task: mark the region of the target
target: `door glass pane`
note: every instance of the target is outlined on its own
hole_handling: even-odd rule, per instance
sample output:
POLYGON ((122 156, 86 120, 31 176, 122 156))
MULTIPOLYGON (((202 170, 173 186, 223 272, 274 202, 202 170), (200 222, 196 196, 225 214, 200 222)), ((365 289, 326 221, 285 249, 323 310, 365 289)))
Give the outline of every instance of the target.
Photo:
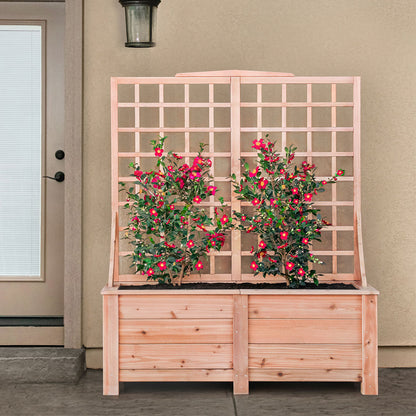
POLYGON ((41 187, 42 153, 42 27, 38 25, 0 25, 0 279, 9 278, 41 277, 41 211, 42 191, 41 187))

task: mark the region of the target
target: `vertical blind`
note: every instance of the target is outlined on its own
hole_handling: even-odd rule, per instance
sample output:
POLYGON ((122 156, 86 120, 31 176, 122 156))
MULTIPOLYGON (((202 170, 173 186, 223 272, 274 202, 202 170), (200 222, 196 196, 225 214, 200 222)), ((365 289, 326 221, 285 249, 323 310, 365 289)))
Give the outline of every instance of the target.
POLYGON ((42 28, 38 25, 0 25, 0 280, 6 277, 19 279, 41 277, 41 201, 42 125, 42 28))

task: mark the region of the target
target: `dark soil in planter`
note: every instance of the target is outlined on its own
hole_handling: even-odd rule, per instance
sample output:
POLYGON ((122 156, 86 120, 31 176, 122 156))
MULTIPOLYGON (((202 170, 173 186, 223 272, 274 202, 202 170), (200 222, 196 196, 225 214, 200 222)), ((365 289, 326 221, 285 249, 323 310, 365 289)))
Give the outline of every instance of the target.
POLYGON ((206 289, 288 289, 293 290, 314 289, 318 290, 321 289, 354 290, 359 290, 351 284, 337 283, 322 283, 318 286, 312 283, 309 283, 304 286, 297 288, 288 288, 285 283, 233 283, 183 283, 182 286, 177 286, 170 284, 159 284, 155 285, 147 284, 139 286, 121 286, 119 290, 148 290, 185 289, 189 290, 206 289))

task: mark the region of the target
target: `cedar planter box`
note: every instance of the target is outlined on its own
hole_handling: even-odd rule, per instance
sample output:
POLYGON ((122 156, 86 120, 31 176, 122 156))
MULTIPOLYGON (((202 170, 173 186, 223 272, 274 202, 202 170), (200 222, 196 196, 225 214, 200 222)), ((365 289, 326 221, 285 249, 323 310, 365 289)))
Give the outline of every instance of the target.
MULTIPOLYGON (((222 71, 209 73, 183 74, 167 78, 113 78, 111 98, 112 158, 112 227, 110 273, 107 286, 102 291, 104 307, 103 341, 104 395, 119 394, 119 382, 141 381, 233 381, 235 394, 248 394, 249 381, 360 381, 362 394, 377 394, 377 291, 366 284, 362 245, 360 191, 360 77, 297 77, 287 74, 240 71, 222 71), (306 146, 297 154, 313 162, 318 157, 334 171, 341 157, 340 167, 347 167, 346 175, 331 186, 326 198, 313 203, 330 211, 332 226, 326 228, 326 245, 313 253, 330 259, 329 270, 323 271, 322 281, 354 284, 355 290, 318 289, 281 290, 261 289, 187 290, 186 286, 173 290, 142 290, 132 287, 147 284, 145 277, 128 271, 122 257, 127 254, 120 239, 127 224, 120 208, 126 203, 118 188, 119 181, 131 181, 123 167, 132 161, 148 160, 155 156, 142 143, 142 135, 175 134, 175 144, 187 163, 194 156, 193 134, 206 133, 209 143, 208 156, 217 159, 214 181, 226 183, 231 171, 240 176, 240 158, 257 156, 245 143, 249 132, 250 139, 269 132, 280 137, 283 149, 292 134, 301 134, 306 146), (272 125, 265 109, 279 111, 278 121, 272 125), (203 110, 202 119, 194 118, 194 110, 203 110), (315 111, 325 111, 315 124, 315 111), (318 148, 325 139, 329 142, 322 149, 318 148), (202 87, 204 91, 193 90, 193 86, 202 87), (263 115, 269 119, 263 127, 263 115), (250 121, 252 110, 257 118, 250 121), (132 89, 123 96, 126 87, 132 89), (299 86, 304 89, 296 96, 299 86), (315 148, 315 134, 319 139, 315 148)), ((244 257, 251 256, 249 247, 238 230, 233 230, 228 248, 217 254, 210 254, 209 270, 204 274, 187 276, 183 282, 274 282, 275 278, 255 277, 244 268, 244 257)), ((229 192, 225 200, 232 210, 240 211, 245 206, 229 192)))
POLYGON ((377 341, 376 308, 377 292, 371 288, 352 290, 189 290, 121 290, 117 288, 105 288, 102 293, 104 297, 104 394, 119 394, 119 382, 152 381, 233 381, 235 394, 248 394, 250 381, 360 381, 362 394, 377 394, 377 341))

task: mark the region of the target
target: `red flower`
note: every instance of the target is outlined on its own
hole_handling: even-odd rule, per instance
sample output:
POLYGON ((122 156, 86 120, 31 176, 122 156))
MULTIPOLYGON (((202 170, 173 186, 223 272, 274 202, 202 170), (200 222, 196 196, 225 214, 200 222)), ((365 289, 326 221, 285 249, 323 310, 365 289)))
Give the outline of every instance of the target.
POLYGON ((286 262, 285 266, 287 271, 292 271, 294 267, 294 263, 292 262, 286 262))
POLYGON ((164 150, 161 148, 156 148, 155 151, 155 156, 160 157, 163 155, 164 150))
POLYGON ((292 194, 295 195, 299 193, 299 192, 298 188, 293 188, 292 190, 292 194))
POLYGON ((241 220, 244 221, 246 220, 246 216, 244 215, 242 215, 241 220))
POLYGON ((305 201, 307 202, 311 202, 313 195, 314 194, 308 193, 306 194, 305 195, 305 201))
POLYGON ((345 173, 345 171, 343 170, 338 170, 337 172, 337 176, 343 176, 345 173))
POLYGON ((157 264, 161 271, 166 270, 167 266, 165 261, 162 261, 157 264))
POLYGON ((134 171, 134 177, 135 175, 137 179, 141 179, 140 178, 143 173, 143 171, 137 170, 134 171))
POLYGON ((208 186, 207 189, 208 192, 211 192, 212 195, 215 195, 217 188, 218 187, 212 186, 208 186))
POLYGON ((255 198, 252 202, 253 205, 255 206, 260 204, 262 202, 257 198, 255 198))
POLYGON ((176 207, 172 204, 168 207, 172 210, 176 209, 174 208, 176 207))
POLYGON ((174 171, 174 167, 172 166, 167 166, 167 168, 170 172, 174 171))
POLYGON ((305 272, 301 267, 298 271, 298 275, 302 277, 305 275, 305 272))
POLYGON ((149 268, 146 273, 149 277, 150 276, 154 275, 154 270, 151 268, 149 268))
POLYGON ((256 167, 255 169, 249 172, 249 177, 251 178, 256 177, 257 174, 259 170, 259 167, 256 167))
POLYGON ((321 185, 326 185, 327 183, 326 179, 325 181, 324 179, 321 183, 323 184, 321 185))
POLYGON ((280 169, 279 172, 280 174, 284 174, 285 172, 285 170, 284 169, 280 169))
POLYGON ((253 145, 252 148, 259 150, 264 149, 266 147, 264 143, 263 144, 263 139, 256 139, 253 141, 253 145))
POLYGON ((286 243, 284 244, 279 246, 276 248, 280 249, 284 248, 288 246, 288 243, 286 243))
POLYGON ((199 157, 196 157, 193 162, 194 165, 199 165, 203 164, 203 158, 199 157))
POLYGON ((258 268, 258 266, 256 262, 254 261, 250 264, 250 268, 254 271, 256 271, 258 268))
POLYGON ((250 233, 251 231, 255 230, 256 226, 250 225, 246 232, 246 233, 250 233))
POLYGON ((283 240, 287 240, 289 233, 286 231, 282 231, 284 232, 280 232, 280 238, 283 240))
POLYGON ((268 183, 268 180, 264 178, 261 178, 258 183, 259 190, 260 189, 265 189, 268 183))
POLYGON ((265 241, 261 240, 259 243, 259 248, 264 249, 267 247, 267 243, 266 245, 265 241))
POLYGON ((150 215, 155 216, 159 215, 158 214, 156 210, 152 208, 152 209, 149 210, 150 215))
POLYGON ((305 237, 302 239, 302 243, 307 245, 309 243, 309 239, 305 237))
POLYGON ((201 261, 198 261, 195 266, 195 267, 198 271, 202 269, 203 269, 203 265, 201 261))
POLYGON ((186 244, 188 248, 191 248, 195 246, 193 245, 195 245, 193 240, 189 240, 186 244))
POLYGON ((173 153, 173 155, 177 160, 178 158, 178 160, 183 158, 184 157, 177 155, 179 154, 173 153))
POLYGON ((223 225, 227 223, 229 220, 228 216, 224 214, 221 219, 220 221, 223 225))
POLYGON ((298 204, 299 202, 299 200, 298 199, 294 199, 293 202, 294 204, 298 204))
POLYGON ((202 202, 202 201, 201 197, 197 195, 197 197, 196 195, 193 199, 193 203, 194 202, 198 204, 202 202))

